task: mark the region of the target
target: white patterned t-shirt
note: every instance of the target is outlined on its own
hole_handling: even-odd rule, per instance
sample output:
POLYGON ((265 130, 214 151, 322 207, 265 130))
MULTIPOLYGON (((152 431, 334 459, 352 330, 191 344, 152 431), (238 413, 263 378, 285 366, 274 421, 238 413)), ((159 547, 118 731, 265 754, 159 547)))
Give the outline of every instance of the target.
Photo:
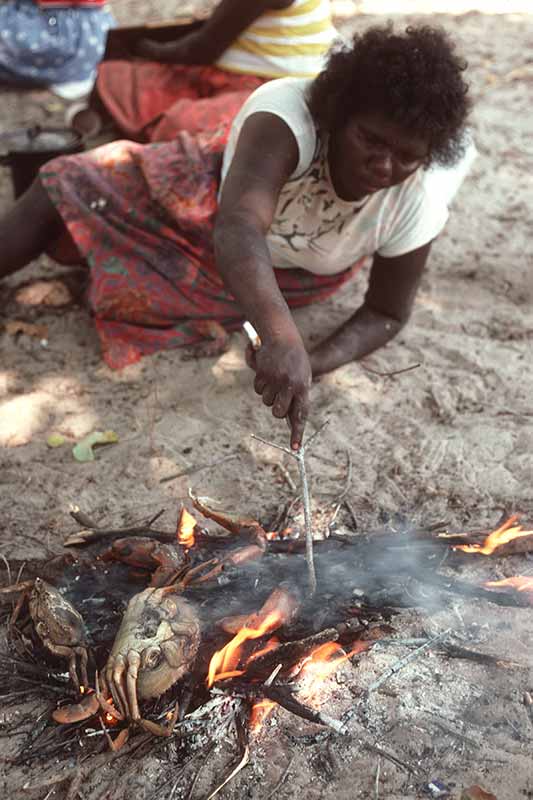
POLYGON ((318 134, 306 100, 311 79, 284 78, 267 83, 255 91, 245 103, 234 121, 224 155, 222 170, 222 186, 233 157, 241 128, 248 117, 257 112, 269 112, 283 119, 294 134, 298 146, 299 160, 296 169, 281 191, 273 221, 266 238, 274 268, 300 267, 316 274, 335 274, 351 266, 363 257, 375 254, 390 258, 410 252, 430 242, 442 231, 448 218, 448 206, 458 190, 476 155, 474 144, 469 143, 461 160, 453 167, 420 168, 401 184, 377 192, 360 201, 348 203, 337 196, 330 177, 327 156, 327 143, 318 134))

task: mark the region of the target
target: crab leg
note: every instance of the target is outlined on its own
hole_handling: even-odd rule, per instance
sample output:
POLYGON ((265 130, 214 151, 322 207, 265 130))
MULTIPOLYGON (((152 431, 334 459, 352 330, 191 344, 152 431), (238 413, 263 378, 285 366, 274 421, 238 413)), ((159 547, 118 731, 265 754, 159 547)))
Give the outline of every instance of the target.
POLYGON ((153 721, 140 718, 136 721, 138 725, 148 732, 161 737, 168 737, 172 735, 176 723, 179 715, 179 703, 176 703, 173 711, 166 725, 162 725, 153 721))
POLYGON ((230 532, 239 535, 247 535, 250 529, 254 530, 264 531, 256 520, 240 517, 236 514, 218 509, 208 503, 214 502, 209 499, 210 498, 195 496, 190 490, 189 495, 195 508, 204 516, 213 520, 230 532))
POLYGON ((111 693, 106 681, 105 680, 104 675, 99 675, 97 670, 95 673, 95 693, 100 707, 105 714, 108 714, 115 719, 120 721, 124 719, 123 714, 109 701, 104 696, 104 692, 109 697, 111 693))
POLYGON ((199 573, 206 569, 206 568, 216 566, 219 562, 218 558, 213 558, 201 563, 195 567, 188 570, 180 581, 180 585, 182 588, 186 588, 193 578, 199 573))
POLYGON ((106 669, 106 678, 115 704, 120 710, 124 717, 129 717, 129 712, 127 698, 121 682, 125 672, 125 661, 123 655, 118 655, 114 667, 110 664, 106 669))
POLYGON ((101 717, 100 719, 100 724, 110 748, 113 752, 117 752, 125 745, 129 738, 129 730, 127 727, 119 732, 115 740, 112 739, 101 717))
POLYGON ((88 656, 86 648, 82 647, 77 647, 76 652, 80 658, 80 667, 83 685, 86 689, 89 685, 89 681, 87 669, 88 663, 88 656))
POLYGON ((80 685, 76 667, 76 652, 71 648, 66 646, 49 644, 48 647, 49 651, 55 655, 64 657, 68 659, 68 669, 71 680, 78 690, 80 689, 80 685))
MULTIPOLYGON (((251 544, 238 549, 231 555, 221 560, 212 559, 211 561, 215 561, 215 566, 206 573, 197 578, 191 583, 189 576, 190 572, 186 574, 184 580, 189 579, 185 585, 190 585, 193 587, 198 584, 203 583, 216 577, 223 572, 227 566, 234 566, 261 558, 264 551, 259 545, 251 544)), ((211 562, 205 562, 204 566, 206 566, 211 562)))
MULTIPOLYGON (((77 672, 76 665, 76 652, 71 652, 69 656, 69 663, 68 667, 70 676, 73 683, 80 689, 80 684, 77 672)), ((64 654, 68 656, 68 651, 64 654)))
MULTIPOLYGON (((23 592, 19 597, 13 610, 10 618, 9 625, 10 628, 14 626, 20 615, 24 602, 26 596, 23 592)), ((30 584, 30 588, 33 582, 29 581, 26 581, 25 584, 30 584)))
POLYGON ((130 650, 127 657, 128 665, 127 675, 126 679, 127 683, 127 690, 129 705, 131 719, 136 720, 140 719, 140 714, 137 696, 137 686, 138 672, 141 661, 140 655, 135 650, 130 650))

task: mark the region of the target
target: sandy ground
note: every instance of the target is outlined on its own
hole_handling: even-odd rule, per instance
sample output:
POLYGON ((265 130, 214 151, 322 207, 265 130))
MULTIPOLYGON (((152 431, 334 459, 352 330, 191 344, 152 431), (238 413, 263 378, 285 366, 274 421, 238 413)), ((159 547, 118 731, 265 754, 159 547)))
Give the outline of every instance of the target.
MULTIPOLYGON (((434 17, 459 40, 468 57, 476 107, 472 121, 480 156, 455 202, 449 224, 434 248, 411 322, 396 341, 364 363, 345 366, 313 386, 310 432, 326 419, 330 420, 309 461, 316 507, 323 507, 344 485, 347 450, 354 463, 349 495, 360 532, 380 525, 385 515, 400 513, 415 524, 445 519, 453 529, 491 526, 505 509, 532 518, 533 383, 530 348, 533 335, 532 170, 533 15, 469 13, 434 17), (393 377, 379 375, 416 364, 420 367, 393 377)), ((257 400, 243 359, 244 339, 235 334, 229 352, 215 360, 183 362, 179 351, 162 353, 115 374, 102 364, 90 318, 79 305, 55 313, 16 305, 12 290, 34 277, 66 274, 44 258, 2 287, 2 316, 46 325, 42 339, 0 333, 0 495, 1 553, 7 558, 38 558, 60 550, 64 536, 75 527, 67 512, 73 503, 108 525, 127 524, 166 509, 159 524, 170 529, 190 487, 263 521, 275 514, 292 492, 277 464, 281 463, 297 481, 295 464, 249 438, 251 433, 285 444, 288 433, 257 400), (120 443, 99 451, 93 463, 79 465, 72 457, 70 445, 94 429, 117 431, 120 443), (236 451, 237 459, 161 484, 164 476, 218 460, 236 451), (45 442, 51 433, 62 433, 68 444, 51 450, 45 442)), ((519 661, 524 667, 504 671, 427 654, 389 681, 393 695, 375 694, 363 717, 352 722, 352 739, 331 744, 325 756, 318 745, 305 748, 287 734, 304 734, 307 727, 278 712, 252 747, 252 763, 220 797, 268 798, 290 762, 291 766, 276 794, 287 798, 304 791, 309 798, 420 798, 429 779, 439 778, 453 787, 452 797, 459 799, 463 788, 478 782, 502 800, 533 798, 532 725, 522 704, 523 692, 533 686, 533 621, 530 610, 506 609, 458 598, 453 608, 406 614, 399 628, 403 637, 453 627, 458 640, 519 661), (364 742, 378 745, 415 769, 413 773, 362 748, 364 742)), ((308 342, 322 337, 344 320, 360 302, 366 281, 361 278, 334 299, 297 315, 308 342)), ((342 679, 325 689, 330 709, 343 711, 353 700, 350 689, 367 687, 399 654, 376 650, 343 670, 342 679)), ((2 93, 3 127, 60 119, 62 103, 46 92, 2 93)), ((145 4, 143 14, 137 0, 112 3, 120 21, 164 18, 173 2, 145 4)), ((490 578, 533 572, 525 557, 488 562, 470 574, 490 578)), ((23 797, 22 782, 38 778, 38 767, 22 772, 8 770, 3 779, 8 798, 23 797)), ((339 25, 346 31, 383 20, 378 14, 352 14, 344 2, 339 25)), ((193 797, 207 797, 217 780, 209 767, 193 797)), ((1 171, 0 209, 7 209, 11 201, 8 172, 1 171)), ((148 797, 147 783, 139 772, 128 796, 148 797)), ((83 798, 123 796, 115 793, 78 793, 83 798)), ((340 512, 339 528, 352 522, 340 512)), ((398 16, 401 25, 418 17, 398 16)), ((9 756, 14 744, 1 744, 9 756)))

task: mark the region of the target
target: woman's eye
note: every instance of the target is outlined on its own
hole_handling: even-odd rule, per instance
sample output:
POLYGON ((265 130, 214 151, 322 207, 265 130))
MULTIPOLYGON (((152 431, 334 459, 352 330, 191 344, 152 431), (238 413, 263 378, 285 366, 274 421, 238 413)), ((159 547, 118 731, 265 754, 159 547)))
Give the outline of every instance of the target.
POLYGON ((421 163, 421 159, 415 157, 411 154, 400 154, 397 156, 400 163, 404 168, 408 168, 412 167, 421 163))
POLYGON ((363 134, 365 140, 368 145, 375 146, 379 146, 381 143, 378 138, 370 134, 366 133, 363 134))

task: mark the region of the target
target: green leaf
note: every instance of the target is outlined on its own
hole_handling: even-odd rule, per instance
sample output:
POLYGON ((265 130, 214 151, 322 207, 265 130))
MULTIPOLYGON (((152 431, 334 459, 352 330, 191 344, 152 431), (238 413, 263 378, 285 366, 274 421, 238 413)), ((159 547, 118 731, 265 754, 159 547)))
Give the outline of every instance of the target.
POLYGON ((46 442, 47 446, 51 448, 56 448, 62 446, 66 441, 65 437, 61 434, 57 433, 53 433, 48 436, 46 442))
POLYGON ((119 441, 119 436, 113 431, 110 430, 106 431, 94 431, 86 436, 72 448, 72 452, 75 459, 79 462, 84 462, 93 461, 95 457, 93 450, 93 446, 112 444, 119 441))

